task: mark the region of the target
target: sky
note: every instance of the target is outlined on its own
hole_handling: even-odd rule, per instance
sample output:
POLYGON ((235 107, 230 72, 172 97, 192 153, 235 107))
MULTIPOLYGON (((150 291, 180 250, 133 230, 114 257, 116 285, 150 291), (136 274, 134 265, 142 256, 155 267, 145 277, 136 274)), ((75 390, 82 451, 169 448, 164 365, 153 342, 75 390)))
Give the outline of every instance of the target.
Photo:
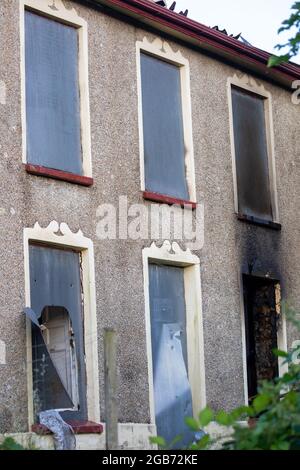
MULTIPOLYGON (((278 35, 277 32, 283 20, 287 19, 290 15, 290 9, 295 0, 176 0, 176 11, 188 9, 189 11, 188 17, 206 25, 211 27, 218 25, 221 29, 225 28, 229 34, 237 35, 242 32, 243 37, 254 46, 269 52, 276 52, 274 46, 279 43, 286 43, 286 37, 285 33, 278 35)), ((292 60, 300 64, 300 55, 292 60)), ((167 0, 168 6, 172 4, 174 0, 167 0)), ((291 33, 287 35, 290 37, 291 33)))

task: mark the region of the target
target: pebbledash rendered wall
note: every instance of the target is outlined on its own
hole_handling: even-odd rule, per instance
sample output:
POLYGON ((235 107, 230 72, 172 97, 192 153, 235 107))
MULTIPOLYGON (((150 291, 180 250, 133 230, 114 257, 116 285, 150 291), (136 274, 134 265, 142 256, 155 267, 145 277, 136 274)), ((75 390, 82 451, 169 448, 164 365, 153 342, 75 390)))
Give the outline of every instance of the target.
MULTIPOLYGON (((128 196, 128 204, 143 203, 140 180, 136 43, 146 37, 150 42, 157 38, 155 34, 75 2, 64 1, 65 8, 73 7, 88 22, 89 78, 92 159, 94 184, 90 188, 27 174, 22 165, 22 151, 19 0, 1 0, 0 5, 0 164, 1 171, 0 204, 0 338, 6 345, 6 365, 0 365, 0 432, 24 433, 28 431, 25 320, 21 310, 25 307, 23 229, 38 222, 44 228, 53 220, 67 223, 72 231, 82 230, 84 236, 92 239, 94 244, 100 379, 101 418, 104 422, 103 347, 103 328, 108 327, 116 329, 119 336, 119 418, 121 423, 150 423, 142 249, 151 244, 151 240, 99 240, 96 235, 98 205, 108 203, 118 206, 119 195, 128 196)), ((200 258, 207 403, 216 408, 229 409, 244 402, 244 386, 240 273, 252 266, 255 272, 268 272, 281 280, 284 299, 299 309, 300 275, 299 222, 299 161, 300 151, 299 128, 300 106, 292 104, 290 92, 255 77, 257 83, 272 94, 279 215, 282 228, 280 232, 238 221, 234 212, 234 198, 227 80, 235 74, 242 78, 244 72, 168 39, 173 51, 179 50, 189 60, 197 200, 204 203, 204 248, 194 253, 200 258)), ((288 326, 289 346, 295 338, 288 326)), ((185 243, 179 245, 185 250, 185 243)))

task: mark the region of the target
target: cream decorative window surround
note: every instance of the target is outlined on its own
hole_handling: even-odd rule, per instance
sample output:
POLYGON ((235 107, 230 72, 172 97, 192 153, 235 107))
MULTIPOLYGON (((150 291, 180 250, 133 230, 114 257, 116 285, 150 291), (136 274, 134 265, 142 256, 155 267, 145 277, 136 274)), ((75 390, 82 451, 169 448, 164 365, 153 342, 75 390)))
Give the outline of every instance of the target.
POLYGON ((82 149, 82 154, 83 176, 92 177, 91 145, 90 124, 89 88, 88 73, 88 41, 87 22, 79 16, 74 8, 66 8, 61 0, 20 0, 20 35, 21 57, 21 103, 22 125, 22 160, 25 165, 27 163, 26 126, 26 84, 25 61, 25 20, 24 16, 25 10, 28 10, 67 25, 72 26, 78 30, 78 41, 79 47, 78 66, 80 98, 81 145, 82 149))
POLYGON ((142 100, 141 60, 141 53, 145 52, 155 57, 163 60, 179 67, 180 71, 181 93, 183 121, 183 127, 185 151, 185 162, 186 178, 189 194, 189 201, 196 202, 195 170, 194 165, 194 150, 193 143, 192 120, 190 81, 190 68, 188 59, 184 58, 180 50, 175 53, 167 42, 157 38, 152 42, 145 37, 142 41, 136 41, 136 48, 137 77, 138 97, 139 140, 140 158, 140 168, 141 190, 145 192, 145 175, 144 152, 143 117, 142 100))
MULTIPOLYGON (((25 272, 25 298, 26 306, 31 306, 30 293, 30 276, 29 253, 29 245, 31 241, 45 244, 48 247, 64 247, 75 250, 81 253, 82 257, 82 278, 84 321, 84 340, 86 360, 87 390, 87 398, 88 420, 100 423, 98 364, 97 330, 96 307, 94 255, 93 242, 88 238, 84 237, 80 230, 76 233, 71 232, 67 224, 63 223, 59 224, 54 220, 45 228, 41 228, 38 222, 31 228, 24 228, 24 250, 25 272)), ((31 321, 27 319, 26 327, 27 345, 27 373, 28 395, 28 409, 29 429, 34 422, 33 403, 33 398, 32 355, 31 328, 31 321)))
POLYGON ((238 199, 236 160, 234 132, 233 109, 232 102, 232 88, 233 86, 257 95, 264 98, 265 121, 266 129, 267 148, 269 172, 270 189, 270 193, 273 217, 273 222, 279 223, 279 218, 278 201, 276 181, 275 148, 274 130, 272 108, 272 96, 270 92, 266 90, 263 84, 259 84, 253 77, 245 74, 239 77, 236 73, 233 77, 229 77, 227 81, 227 89, 229 108, 230 139, 231 143, 232 164, 234 188, 234 201, 235 211, 238 215, 239 210, 238 199))
POLYGON ((150 301, 149 286, 149 263, 153 262, 165 265, 171 265, 184 268, 184 281, 185 291, 187 342, 188 364, 188 374, 191 387, 193 404, 193 411, 195 418, 201 409, 206 406, 206 396, 203 331, 200 262, 199 258, 189 250, 183 251, 176 242, 165 241, 160 248, 153 242, 151 246, 143 249, 144 294, 145 298, 145 315, 147 344, 149 396, 151 423, 155 425, 155 411, 154 396, 151 335, 150 301))

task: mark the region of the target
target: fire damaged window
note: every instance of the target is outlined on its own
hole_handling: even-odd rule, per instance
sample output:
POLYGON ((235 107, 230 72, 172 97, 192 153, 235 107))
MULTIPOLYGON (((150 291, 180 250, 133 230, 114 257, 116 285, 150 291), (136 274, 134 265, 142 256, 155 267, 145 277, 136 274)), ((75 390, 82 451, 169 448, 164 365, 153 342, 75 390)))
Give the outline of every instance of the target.
POLYGON ((150 304, 151 332, 152 357, 155 417, 158 435, 164 437, 167 442, 172 442, 175 437, 182 436, 182 442, 175 444, 179 447, 190 443, 193 439, 193 435, 185 425, 184 417, 193 416, 192 394, 188 376, 188 366, 186 316, 184 277, 184 268, 172 266, 149 264, 149 282, 150 304))
POLYGON ((81 139, 79 72, 78 66, 79 58, 78 30, 76 28, 26 10, 25 15, 25 64, 26 86, 26 143, 27 163, 81 175, 83 174, 81 139))
POLYGON ((180 67, 145 53, 141 53, 141 72, 143 131, 145 186, 146 191, 185 200, 190 200, 186 179, 185 162, 185 150, 181 88, 181 82, 180 67))
POLYGON ((56 409, 63 410, 62 415, 63 419, 87 420, 86 379, 82 293, 80 253, 74 251, 39 245, 31 244, 29 248, 31 309, 25 309, 32 323, 33 394, 34 409, 36 418, 41 411, 56 409))
POLYGON ((267 98, 255 94, 234 86, 232 86, 232 104, 236 170, 238 205, 238 211, 240 215, 248 216, 267 221, 273 221, 274 215, 272 209, 272 202, 270 184, 268 156, 267 136, 265 112, 265 102, 267 98))
POLYGON ((278 282, 273 280, 246 275, 243 276, 244 295, 245 317, 246 348, 247 364, 248 394, 249 402, 257 395, 258 387, 259 383, 263 380, 271 380, 277 377, 279 373, 278 360, 274 354, 273 349, 278 347, 277 331, 280 318, 280 286, 278 282))

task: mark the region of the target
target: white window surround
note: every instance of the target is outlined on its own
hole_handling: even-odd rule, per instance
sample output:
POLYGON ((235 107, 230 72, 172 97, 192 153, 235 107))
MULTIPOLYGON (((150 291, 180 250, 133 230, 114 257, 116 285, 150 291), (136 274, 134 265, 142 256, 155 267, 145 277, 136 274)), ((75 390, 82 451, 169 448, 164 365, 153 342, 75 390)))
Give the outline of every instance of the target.
MULTIPOLYGON (((241 317, 242 343, 243 359, 244 394, 245 405, 248 406, 249 402, 248 397, 248 384, 247 361, 246 332, 245 321, 245 308, 243 292, 244 287, 243 284, 243 273, 239 277, 240 293, 241 317)), ((279 327, 277 333, 277 345, 278 349, 284 351, 288 351, 287 342, 287 338, 286 317, 284 313, 280 307, 281 301, 281 291, 279 281, 276 285, 276 290, 275 294, 276 298, 276 306, 277 314, 280 315, 279 327)), ((279 357, 278 360, 279 372, 279 376, 282 377, 288 370, 288 365, 284 363, 284 358, 279 357)), ((263 276, 255 276, 263 278, 264 277, 263 276)))
POLYGON ((232 95, 232 85, 241 89, 257 95, 264 99, 267 146, 269 173, 270 190, 273 218, 273 222, 279 223, 279 218, 278 201, 276 181, 275 149, 274 128, 273 124, 272 101, 272 96, 270 92, 265 89, 264 85, 257 82, 254 78, 244 74, 239 77, 236 73, 233 77, 229 77, 227 81, 227 89, 229 108, 229 122, 233 173, 234 191, 234 201, 235 211, 238 215, 238 196, 237 179, 236 162, 233 118, 232 95))
POLYGON ((142 95, 141 68, 141 53, 145 52, 179 67, 180 71, 181 90, 183 121, 183 125, 185 152, 186 179, 189 193, 190 202, 196 202, 195 170, 194 165, 194 150, 193 143, 192 120, 191 95, 190 86, 190 68, 188 59, 184 58, 180 50, 175 53, 167 42, 157 38, 152 42, 145 37, 142 41, 136 41, 136 48, 137 78, 138 104, 139 136, 140 166, 141 191, 145 191, 144 147, 143 124, 142 95))
POLYGON ((75 27, 78 31, 79 55, 78 59, 79 75, 80 104, 81 136, 83 175, 92 178, 91 144, 90 123, 89 89, 88 72, 88 41, 87 22, 79 16, 74 8, 66 8, 61 0, 20 0, 20 36, 21 58, 21 104, 22 126, 22 163, 27 164, 26 151, 26 84, 25 61, 25 38, 24 13, 26 9, 42 15, 62 23, 75 27))
POLYGON ((184 276, 186 315, 187 340, 188 358, 188 374, 192 392, 193 406, 193 413, 196 418, 201 409, 206 406, 206 396, 203 331, 200 262, 199 258, 189 250, 183 251, 176 242, 165 241, 160 248, 154 242, 150 247, 144 248, 142 253, 143 259, 145 308, 146 337, 147 341, 148 372, 149 388, 149 398, 151 423, 155 425, 155 412, 152 357, 151 326, 150 309, 149 284, 149 264, 152 262, 169 265, 172 265, 184 268, 184 276))
MULTIPOLYGON (((82 278, 83 298, 84 320, 84 340, 86 360, 87 392, 87 398, 88 420, 100 423, 98 364, 97 330, 96 307, 94 255, 93 242, 88 238, 84 237, 80 230, 76 233, 71 232, 67 224, 63 223, 59 224, 54 220, 45 228, 40 227, 38 222, 31 228, 24 228, 24 253, 25 275, 25 298, 26 306, 31 307, 30 292, 30 276, 29 253, 29 246, 30 242, 37 242, 42 243, 49 247, 63 247, 76 250, 81 253, 82 259, 82 278)), ((32 354, 31 329, 31 321, 27 319, 26 327, 27 363, 28 409, 29 429, 34 422, 33 403, 32 354)))

